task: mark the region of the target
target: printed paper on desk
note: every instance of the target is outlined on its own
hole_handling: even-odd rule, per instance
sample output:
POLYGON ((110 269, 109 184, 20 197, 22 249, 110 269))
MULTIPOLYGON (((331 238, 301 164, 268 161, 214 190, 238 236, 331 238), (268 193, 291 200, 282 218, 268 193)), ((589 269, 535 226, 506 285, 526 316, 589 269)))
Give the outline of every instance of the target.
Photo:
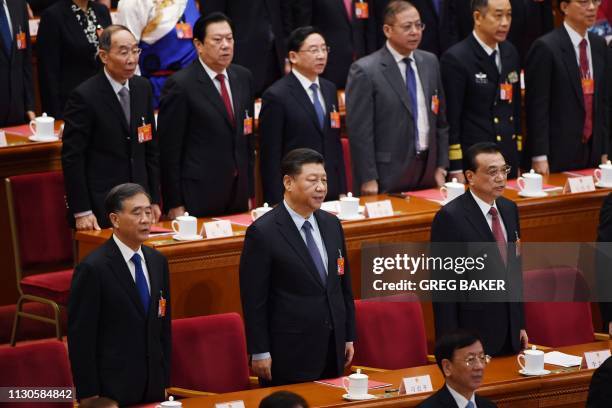
POLYGON ((584 353, 587 366, 587 368, 591 369, 595 369, 599 367, 605 360, 611 356, 611 353, 609 349, 603 349, 598 351, 586 352, 584 353))
POLYGON ((549 364, 556 365, 568 368, 569 367, 580 366, 582 361, 582 357, 568 354, 557 351, 553 351, 545 353, 544 360, 545 364, 549 364))
POLYGON ((575 193, 595 191, 595 187, 594 182, 592 176, 584 176, 580 177, 572 177, 568 178, 565 188, 565 192, 575 193))
POLYGON ((5 132, 2 130, 0 130, 0 147, 4 147, 8 145, 5 132))
POLYGON ((390 200, 385 200, 381 201, 373 202, 369 203, 365 203, 366 210, 368 218, 376 218, 392 216, 394 215, 394 213, 391 202, 390 200))
POLYGON ((425 375, 423 376, 409 377, 403 378, 402 382, 400 385, 399 395, 410 395, 433 391, 430 375, 425 375))
POLYGON ((245 408, 244 402, 241 400, 236 400, 238 401, 233 401, 221 403, 217 403, 215 404, 215 408, 245 408))
POLYGON ((207 222, 203 225, 207 239, 215 238, 232 237, 233 233, 231 222, 226 220, 221 220, 219 221, 207 222))

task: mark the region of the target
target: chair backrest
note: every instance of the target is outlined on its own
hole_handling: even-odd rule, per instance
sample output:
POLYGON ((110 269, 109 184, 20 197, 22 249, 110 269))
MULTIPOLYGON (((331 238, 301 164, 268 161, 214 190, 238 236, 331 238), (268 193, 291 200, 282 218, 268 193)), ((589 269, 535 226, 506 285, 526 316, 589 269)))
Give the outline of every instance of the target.
POLYGON ((353 181, 352 166, 350 148, 349 142, 348 138, 341 138, 341 141, 345 166, 346 181, 347 187, 347 191, 355 193, 353 190, 353 181))
MULTIPOLYGON (((0 347, 0 387, 73 387, 71 370, 65 344, 55 339, 43 342, 21 345, 14 347, 0 347)), ((73 407, 73 402, 61 403, 52 403, 38 403, 34 406, 44 408, 49 407, 73 407)), ((13 405, 17 407, 30 405, 21 403, 13 405)), ((12 406, 8 404, 3 406, 12 406)))
POLYGON ((65 217, 66 212, 65 193, 63 175, 60 171, 30 174, 10 177, 6 179, 6 183, 9 211, 17 264, 23 269, 31 268, 47 264, 71 264, 73 257, 72 232, 65 217))
POLYGON ((172 320, 172 355, 171 386, 201 391, 222 393, 249 389, 249 371, 243 322, 239 314, 235 313, 220 314, 172 320))
POLYGON ((566 300, 577 299, 582 300, 588 298, 588 287, 581 273, 576 268, 560 266, 548 268, 524 271, 525 323, 530 342, 551 347, 558 347, 590 342, 594 340, 594 330, 591 311, 591 304, 587 302, 572 302, 566 300))
POLYGON ((427 364, 427 343, 424 322, 420 302, 376 301, 355 300, 355 309, 357 332, 357 338, 355 342, 355 353, 353 364, 386 369, 396 369, 423 365, 427 364))

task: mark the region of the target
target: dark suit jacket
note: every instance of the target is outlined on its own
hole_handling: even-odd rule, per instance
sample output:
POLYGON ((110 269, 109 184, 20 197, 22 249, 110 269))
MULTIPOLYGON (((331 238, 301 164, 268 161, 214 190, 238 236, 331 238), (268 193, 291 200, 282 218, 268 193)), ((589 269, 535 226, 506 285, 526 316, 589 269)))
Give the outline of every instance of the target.
MULTIPOLYGON (((456 402, 446 386, 444 384, 439 390, 417 406, 419 408, 465 408, 463 407, 458 407, 456 402)), ((494 408, 498 406, 491 401, 476 394, 475 397, 476 406, 479 408, 494 408)))
POLYGON ((138 403, 164 401, 164 388, 169 386, 170 374, 171 332, 170 295, 168 267, 166 258, 155 250, 144 246, 142 248, 149 276, 151 298, 149 310, 145 311, 128 267, 112 237, 78 265, 73 278, 68 310, 68 347, 76 393, 79 399, 97 395, 113 399, 121 406, 133 405, 138 403), (166 317, 158 317, 158 306, 161 295, 166 299, 166 317))
MULTIPOLYGON (((44 11, 41 17, 36 43, 39 66, 39 80, 41 96, 42 110, 57 119, 62 119, 65 104, 72 90, 85 80, 97 73, 101 66, 96 57, 97 49, 89 43, 71 8, 72 0, 60 0, 44 11)), ((93 7, 99 24, 103 29, 112 23, 107 7, 97 3, 89 2, 89 7, 93 7)))
MULTIPOLYGON (((605 244, 600 245, 600 250, 597 254, 597 272, 599 293, 601 298, 609 300, 612 296, 612 276, 612 238, 612 192, 605 199, 600 211, 597 235, 597 241, 605 244)), ((612 302, 599 302, 604 332, 608 332, 608 326, 612 319, 612 302)))
POLYGON ((337 200, 340 193, 346 193, 346 179, 343 155, 340 139, 340 129, 332 129, 330 125, 330 112, 339 110, 335 85, 323 78, 319 78, 326 114, 324 129, 320 128, 313 104, 308 95, 295 75, 289 74, 278 81, 264 93, 260 122, 261 175, 264 193, 264 200, 271 205, 282 201, 283 191, 282 176, 279 164, 286 153, 297 148, 311 148, 324 155, 328 184, 327 200, 337 200))
MULTIPOLYGON (((385 45, 378 51, 355 62, 351 67, 346 93, 347 127, 351 149, 354 179, 354 186, 359 189, 364 182, 378 180, 379 193, 406 191, 410 168, 416 153, 414 129, 410 99, 406 86, 394 57, 385 45)), ((434 172, 436 167, 448 168, 448 124, 446 120, 446 102, 437 58, 433 54, 420 50, 415 50, 414 57, 422 87, 429 120, 429 151, 426 167, 426 173, 422 179, 435 186, 434 172), (436 93, 440 102, 438 115, 434 114, 431 108, 432 98, 436 93)))
MULTIPOLYGON (((487 141, 497 143, 502 151, 507 163, 514 168, 511 176, 515 175, 519 164, 518 139, 521 134, 521 125, 520 64, 519 57, 513 45, 506 41, 499 44, 502 69, 501 75, 494 63, 471 33, 467 38, 450 48, 442 57, 440 61, 442 76, 447 99, 448 119, 450 126, 449 143, 452 149, 459 144, 463 152, 475 143, 487 141), (512 103, 500 100, 500 83, 512 82, 509 76, 514 80, 512 103), (477 75, 486 75, 486 79, 477 80, 477 75)), ((457 170, 462 168, 461 158, 451 157, 451 170, 457 170)))
MULTIPOLYGON (((440 11, 436 12, 434 4, 432 0, 415 0, 410 2, 418 9, 421 21, 425 23, 426 27, 422 34, 422 38, 419 49, 431 52, 439 56, 451 46, 461 39, 458 35, 457 28, 455 5, 455 0, 439 0, 440 4, 440 11)), ((377 46, 382 47, 387 41, 382 29, 384 23, 384 11, 390 0, 375 0, 375 10, 377 26, 377 46)))
MULTIPOLYGON (((434 302, 434 316, 437 337, 458 328, 463 328, 477 331, 481 336, 486 354, 496 355, 501 351, 509 334, 512 347, 517 352, 520 347, 519 331, 525 327, 523 304, 516 302, 479 302, 469 301, 472 295, 468 294, 463 302, 434 302)), ((432 224, 431 235, 431 243, 466 243, 460 251, 463 256, 481 256, 478 244, 470 245, 470 243, 480 243, 495 242, 491 229, 476 202, 468 190, 466 193, 441 208, 436 215, 432 224)), ((519 217, 517 207, 515 203, 503 197, 498 197, 496 204, 507 232, 508 252, 507 268, 502 262, 498 251, 488 257, 486 273, 480 273, 485 280, 493 276, 504 278, 508 289, 519 290, 522 286, 520 258, 516 256, 515 243, 520 234, 519 217)))
POLYGON ((25 111, 34 111, 34 98, 32 77, 31 48, 26 2, 22 0, 7 0, 13 33, 11 55, 7 55, 1 39, 0 42, 0 127, 19 124, 26 122, 25 111), (23 50, 17 50, 16 35, 21 27, 26 36, 27 47, 23 50))
POLYGON ((253 145, 253 135, 243 135, 243 122, 246 110, 253 118, 253 95, 252 76, 248 70, 238 65, 232 65, 227 69, 233 101, 235 123, 231 123, 219 92, 199 61, 195 60, 192 64, 170 77, 162 90, 158 120, 160 141, 163 198, 165 208, 169 209, 182 205, 193 215, 198 217, 242 212, 248 209, 248 198, 254 196, 253 167, 254 160, 253 145))
POLYGON ((355 340, 354 308, 350 272, 347 261, 343 230, 337 218, 321 209, 314 213, 327 251, 328 261, 328 282, 323 285, 305 243, 283 202, 252 224, 247 230, 240 265, 240 287, 249 354, 270 352, 272 359, 272 382, 276 385, 317 380, 326 366, 326 351, 330 342, 329 335, 333 331, 337 362, 337 375, 341 375, 343 368, 345 342, 355 340), (343 276, 337 275, 337 261, 340 250, 345 260, 345 272, 343 276))
POLYGON ((160 203, 159 186, 159 152, 152 105, 152 92, 149 83, 146 79, 136 76, 129 80, 131 111, 131 120, 128 126, 118 98, 103 71, 76 87, 66 104, 62 151, 62 163, 69 209, 69 220, 74 222, 72 214, 92 210, 100 226, 104 228, 111 225, 104 212, 104 199, 109 190, 119 184, 129 182, 138 183, 148 191, 154 203, 160 203), (138 143, 137 128, 142 125, 143 117, 146 124, 153 125, 153 141, 138 143))
MULTIPOLYGON (((530 157, 547 155, 551 173, 584 167, 583 160, 582 136, 585 117, 584 101, 576 55, 568 33, 563 25, 535 41, 528 54, 525 73, 526 79, 526 97, 527 135, 530 157)), ((607 153, 609 148, 610 127, 608 86, 610 57, 604 39, 589 32, 595 88, 593 99, 593 132, 591 140, 592 149, 588 166, 596 167, 600 162, 602 154, 607 153)))
POLYGON ((610 386, 612 383, 612 357, 609 357, 601 366, 597 368, 593 374, 590 385, 586 407, 589 408, 606 408, 610 406, 612 401, 612 387, 610 386))

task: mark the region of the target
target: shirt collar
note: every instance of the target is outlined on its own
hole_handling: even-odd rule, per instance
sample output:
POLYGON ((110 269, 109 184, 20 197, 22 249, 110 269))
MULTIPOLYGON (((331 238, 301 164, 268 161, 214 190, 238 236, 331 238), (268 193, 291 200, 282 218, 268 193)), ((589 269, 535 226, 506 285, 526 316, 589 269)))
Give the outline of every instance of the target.
POLYGON ((406 58, 413 58, 413 56, 414 52, 411 52, 407 55, 403 55, 393 48, 391 44, 387 40, 386 45, 386 46, 388 50, 391 54, 396 62, 397 63, 402 62, 406 58))
POLYGON ((475 408, 476 406, 475 399, 475 395, 473 392, 470 399, 469 400, 467 399, 462 395, 449 386, 447 382, 446 386, 452 396, 457 404, 457 406, 462 408, 466 406, 468 402, 470 400, 473 404, 475 408))
POLYGON ((300 73, 296 69, 292 69, 292 72, 298 80, 304 89, 309 90, 312 83, 318 84, 317 85, 320 90, 320 88, 319 77, 317 76, 314 82, 310 81, 310 80, 300 73))
POLYGON ((492 207, 498 210, 497 206, 495 201, 494 200, 493 205, 490 205, 484 201, 475 194, 470 190, 469 191, 472 196, 485 216, 485 217, 488 215, 491 208, 492 207))
POLYGON ((105 68, 104 69, 104 73, 111 85, 115 94, 118 94, 120 90, 124 87, 129 91, 129 80, 126 81, 125 84, 122 84, 113 79, 105 68))
MULTIPOLYGON (((210 78, 211 80, 215 80, 218 73, 213 70, 200 58, 198 58, 202 66, 210 78)), ((228 74, 227 73, 227 69, 225 69, 220 73, 222 74, 229 80, 228 74)))
POLYGON ((476 31, 473 31, 472 33, 475 39, 489 56, 494 52, 492 51, 497 51, 497 55, 500 55, 499 47, 499 43, 496 44, 495 48, 491 48, 480 39, 476 33, 476 31))
POLYGON ((302 226, 303 226, 304 222, 308 221, 312 224, 316 223, 316 219, 314 217, 314 213, 309 216, 310 217, 305 218, 293 210, 286 201, 287 200, 283 200, 283 203, 289 214, 294 222, 298 228, 298 230, 301 230, 302 226))
POLYGON ((119 249, 126 263, 129 263, 134 253, 138 253, 143 261, 144 261, 144 255, 142 251, 142 246, 139 246, 138 250, 134 251, 126 245, 114 234, 113 233, 112 237, 119 249))
POLYGON ((574 47, 574 48, 578 48, 580 42, 584 39, 588 40, 587 41, 587 46, 590 46, 589 40, 587 35, 583 37, 564 21, 563 25, 567 32, 574 47))

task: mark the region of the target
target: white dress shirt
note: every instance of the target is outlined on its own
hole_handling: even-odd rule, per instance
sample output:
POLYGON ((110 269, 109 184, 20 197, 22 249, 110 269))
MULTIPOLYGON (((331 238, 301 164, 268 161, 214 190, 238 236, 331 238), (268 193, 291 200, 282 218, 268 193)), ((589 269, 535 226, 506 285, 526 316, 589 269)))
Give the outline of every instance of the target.
POLYGON ((121 89, 125 87, 128 91, 130 90, 129 85, 129 80, 124 83, 126 84, 122 84, 113 79, 105 68, 104 69, 104 73, 106 77, 111 85, 114 92, 118 100, 120 101, 120 98, 119 93, 121 89))
MULTIPOLYGON (((212 81, 214 85, 221 96, 221 85, 220 81, 215 78, 219 74, 213 70, 204 63, 201 58, 198 58, 201 64, 212 81)), ((225 83, 228 93, 231 106, 234 113, 235 118, 240 116, 240 113, 236 113, 233 105, 233 101, 231 88, 230 81, 227 73, 227 69, 224 69, 221 73, 225 78, 225 83)))
POLYGON ((135 273, 135 265, 131 259, 135 253, 139 254, 141 258, 141 264, 149 292, 150 294, 150 281, 147 267, 146 262, 144 255, 142 251, 142 247, 139 247, 137 251, 134 251, 126 245, 113 233, 112 237, 119 249, 127 265, 133 280, 136 282, 135 273))
POLYGON ((469 400, 449 386, 450 385, 446 384, 445 385, 459 408, 465 408, 470 400, 475 408, 477 408, 477 406, 475 400, 475 396, 474 392, 469 400))
POLYGON ((499 45, 497 42, 495 48, 490 47, 481 40, 478 36, 474 30, 473 32, 473 36, 474 36, 476 40, 484 50, 488 56, 492 56, 490 55, 495 51, 496 51, 495 62, 499 73, 500 72, 501 73, 502 66, 501 63, 501 59, 500 54, 499 45))
POLYGON ((311 81, 300 73, 297 69, 293 68, 292 72, 296 77, 304 89, 306 93, 309 97, 312 103, 314 104, 314 97, 312 89, 309 87, 314 83, 318 86, 317 90, 318 98, 321 104, 324 113, 326 113, 325 99, 322 94, 318 75, 314 82, 311 81))
POLYGON ((487 223, 492 232, 492 216, 489 212, 491 208, 495 208, 498 212, 498 215, 502 229, 503 235, 505 240, 507 241, 507 233, 502 216, 497 207, 495 200, 492 205, 490 205, 481 199, 470 190, 469 190, 471 195, 475 200, 486 219, 487 223))

